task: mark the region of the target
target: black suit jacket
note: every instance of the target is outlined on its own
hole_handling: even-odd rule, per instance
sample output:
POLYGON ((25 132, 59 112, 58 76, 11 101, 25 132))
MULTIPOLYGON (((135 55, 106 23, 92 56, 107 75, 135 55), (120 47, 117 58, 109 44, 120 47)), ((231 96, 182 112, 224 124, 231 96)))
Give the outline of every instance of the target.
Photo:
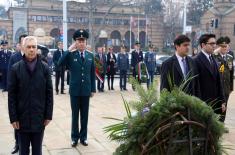
MULTIPOLYGON (((171 91, 172 88, 176 86, 178 87, 185 82, 184 77, 184 76, 177 58, 175 54, 171 57, 163 62, 161 69, 161 78, 160 89, 163 90, 164 88, 168 90, 169 91, 171 91)), ((201 96, 199 87, 199 83, 197 75, 198 74, 197 71, 195 64, 192 58, 188 56, 187 55, 186 60, 189 70, 188 75, 189 77, 193 77, 192 80, 188 81, 183 89, 187 94, 193 95, 199 97, 201 96)))
POLYGON ((212 106, 216 113, 221 113, 221 104, 224 103, 225 103, 225 99, 220 78, 220 76, 217 64, 214 58, 213 59, 214 65, 215 63, 215 67, 214 71, 211 69, 209 60, 208 59, 201 51, 194 59, 198 70, 199 76, 199 80, 201 96, 200 98, 207 103, 211 103, 214 105, 212 106))
POLYGON ((141 61, 143 61, 143 52, 141 51, 140 50, 138 54, 135 49, 133 52, 132 50, 131 57, 131 65, 134 69, 135 68, 137 64, 141 61))
POLYGON ((65 71, 65 69, 66 67, 62 65, 63 66, 58 66, 58 64, 59 60, 62 56, 64 52, 62 49, 62 55, 61 54, 61 53, 58 48, 54 53, 53 56, 53 62, 55 66, 55 71, 65 71))
POLYGON ((113 61, 111 61, 111 56, 110 51, 107 55, 107 73, 111 74, 115 74, 115 65, 117 61, 115 54, 113 52, 113 61))

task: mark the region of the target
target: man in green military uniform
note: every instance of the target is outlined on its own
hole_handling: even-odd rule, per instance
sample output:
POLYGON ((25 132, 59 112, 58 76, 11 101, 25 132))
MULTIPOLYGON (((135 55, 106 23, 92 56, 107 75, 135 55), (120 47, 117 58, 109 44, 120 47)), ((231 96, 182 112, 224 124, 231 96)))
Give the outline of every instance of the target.
POLYGON ((72 144, 71 142, 72 147, 76 147, 79 139, 81 144, 85 146, 89 145, 88 144, 87 139, 87 126, 88 122, 89 102, 90 97, 92 97, 96 91, 95 80, 95 68, 94 57, 92 53, 86 50, 86 41, 89 36, 88 32, 82 29, 79 29, 74 33, 73 38, 75 42, 69 47, 68 51, 64 53, 60 60, 59 59, 58 65, 64 65, 68 66, 68 70, 70 71, 70 80, 69 84, 70 86, 69 90, 71 103, 72 115, 72 121, 71 134, 72 144), (80 112, 80 123, 81 127, 79 132, 79 126, 78 122, 79 114, 80 112))
MULTIPOLYGON (((233 91, 233 79, 231 75, 232 74, 234 69, 233 66, 233 56, 229 54, 228 53, 228 44, 226 41, 225 37, 220 37, 216 42, 218 47, 215 51, 214 56, 219 68, 219 71, 221 76, 221 80, 223 87, 225 96, 226 104, 226 108, 227 110, 227 104, 231 91, 233 91)), ((222 118, 221 116, 221 121, 223 121, 224 122, 226 114, 226 110, 224 111, 222 118)))

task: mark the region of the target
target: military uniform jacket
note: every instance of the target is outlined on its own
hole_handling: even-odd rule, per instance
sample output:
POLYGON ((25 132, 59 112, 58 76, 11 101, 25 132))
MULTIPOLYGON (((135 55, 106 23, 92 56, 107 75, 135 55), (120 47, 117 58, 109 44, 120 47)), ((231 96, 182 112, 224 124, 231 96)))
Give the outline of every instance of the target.
POLYGON ((216 54, 218 55, 214 55, 216 61, 218 65, 220 74, 221 76, 221 81, 224 89, 225 95, 229 95, 230 93, 233 89, 233 69, 234 71, 233 62, 233 57, 231 55, 227 54, 226 54, 224 59, 221 54, 216 54))
POLYGON ((129 61, 128 54, 127 53, 123 54, 124 53, 119 53, 118 56, 117 61, 118 69, 121 70, 128 70, 129 68, 129 61))
POLYGON ((143 52, 141 51, 139 51, 139 54, 135 49, 131 54, 131 65, 134 69, 138 63, 142 61, 143 61, 143 52))
POLYGON ((70 72, 70 85, 69 92, 71 96, 90 96, 91 94, 91 92, 96 92, 95 79, 95 69, 94 58, 93 54, 87 51, 84 52, 85 58, 84 62, 83 63, 79 52, 80 51, 70 52, 66 51, 68 52, 64 52, 63 56, 60 59, 58 63, 58 65, 67 65, 70 72))
POLYGON ((152 52, 147 52, 145 55, 144 61, 147 67, 148 71, 152 71, 152 72, 156 70, 156 54, 152 52))
POLYGON ((3 51, 5 50, 1 50, 0 53, 0 69, 8 69, 8 66, 11 55, 11 53, 8 49, 6 53, 3 51))

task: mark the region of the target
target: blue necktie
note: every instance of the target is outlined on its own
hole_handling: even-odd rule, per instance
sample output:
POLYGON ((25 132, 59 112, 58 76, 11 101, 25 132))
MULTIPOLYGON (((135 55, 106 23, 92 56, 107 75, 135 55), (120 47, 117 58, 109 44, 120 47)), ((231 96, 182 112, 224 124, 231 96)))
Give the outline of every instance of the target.
POLYGON ((183 70, 184 77, 186 77, 188 72, 188 68, 187 63, 185 58, 182 58, 183 66, 183 68, 184 72, 183 70))

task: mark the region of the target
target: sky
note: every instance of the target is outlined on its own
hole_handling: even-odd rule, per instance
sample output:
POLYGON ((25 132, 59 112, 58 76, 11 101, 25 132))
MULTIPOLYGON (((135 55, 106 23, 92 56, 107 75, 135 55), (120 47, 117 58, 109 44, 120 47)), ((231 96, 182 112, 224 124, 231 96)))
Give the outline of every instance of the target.
POLYGON ((6 10, 11 4, 11 2, 13 6, 14 5, 17 3, 13 0, 0 0, 0 5, 1 5, 5 6, 6 10))

